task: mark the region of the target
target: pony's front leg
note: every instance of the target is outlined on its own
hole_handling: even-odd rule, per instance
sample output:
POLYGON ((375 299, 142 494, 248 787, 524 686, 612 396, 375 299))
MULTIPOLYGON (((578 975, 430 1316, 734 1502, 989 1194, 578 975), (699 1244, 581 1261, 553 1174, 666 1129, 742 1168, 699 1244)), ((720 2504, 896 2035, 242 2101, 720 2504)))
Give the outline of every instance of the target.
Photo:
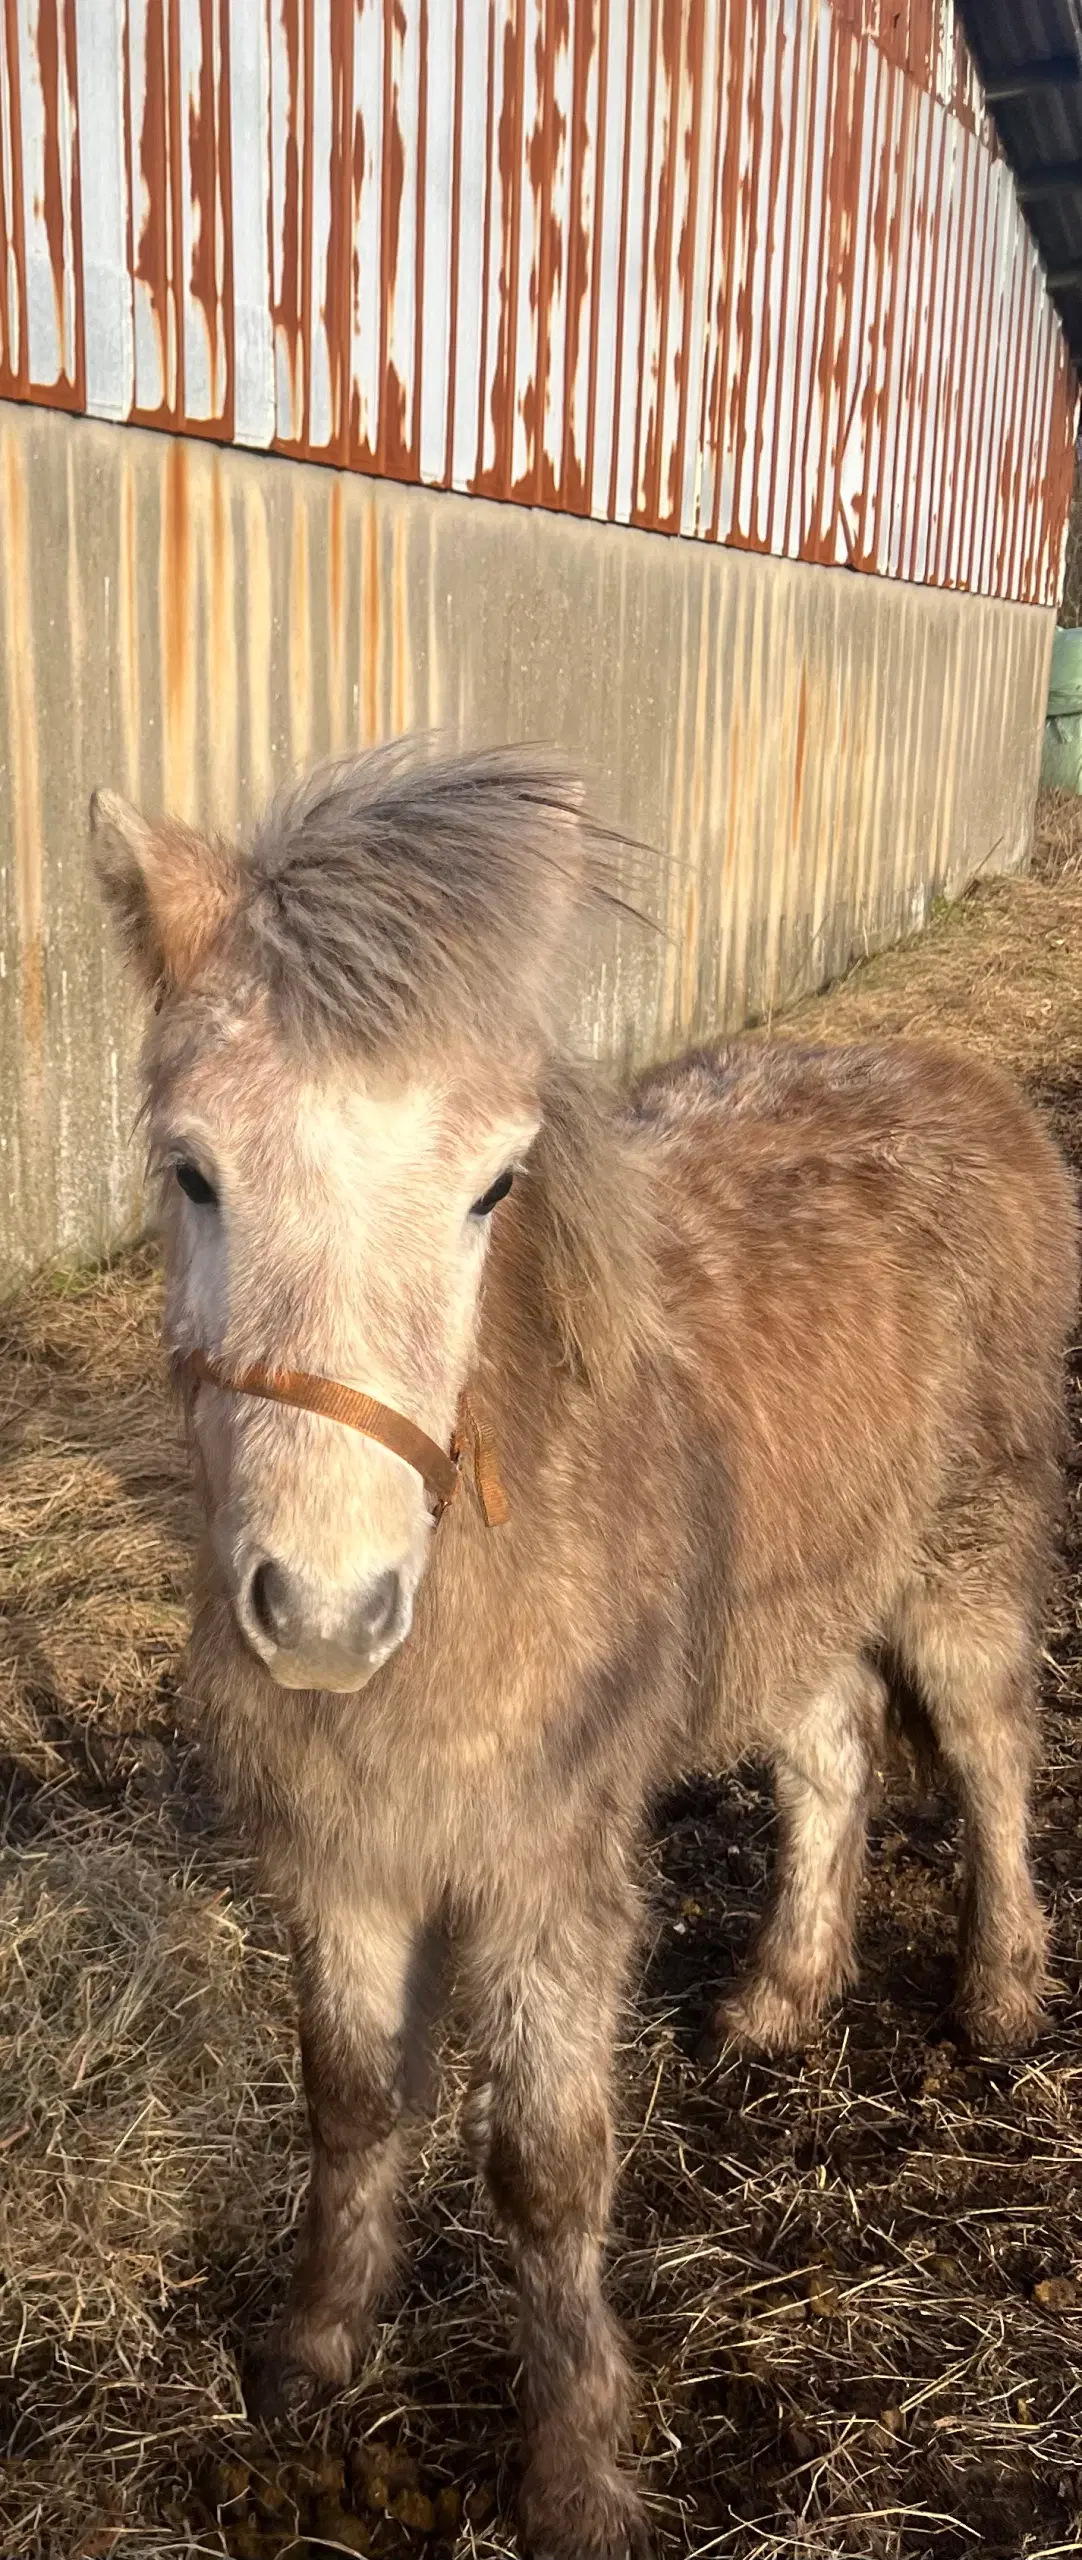
POLYGON ((467 2123, 500 2222, 509 2240, 519 2291, 525 2458, 521 2503, 524 2540, 538 2560, 623 2560, 648 2548, 639 2497, 617 2458, 628 2411, 629 2379, 619 2329, 601 2294, 601 2262, 614 2176, 610 2099, 611 2051, 633 1926, 623 1905, 584 1925, 577 1915, 561 1927, 545 1928, 526 1947, 493 1921, 466 1951, 465 1984, 484 2075, 472 2090, 467 2123))
POLYGON ((303 2075, 311 2133, 311 2171, 305 2223, 285 2314, 263 2365, 271 2393, 299 2374, 331 2387, 348 2383, 367 2345, 376 2308, 396 2263, 396 2190, 414 2116, 426 2095, 427 2032, 425 1943, 414 1916, 381 1902, 312 1906, 294 1924, 303 2075))

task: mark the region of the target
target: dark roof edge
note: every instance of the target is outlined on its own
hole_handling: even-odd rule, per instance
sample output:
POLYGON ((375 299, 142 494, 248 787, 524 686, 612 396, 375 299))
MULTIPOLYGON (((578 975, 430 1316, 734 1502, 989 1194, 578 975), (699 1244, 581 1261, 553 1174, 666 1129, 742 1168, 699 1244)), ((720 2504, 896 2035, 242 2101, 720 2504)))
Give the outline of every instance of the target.
POLYGON ((1006 160, 1014 175, 1020 204, 1045 267, 1048 292, 1057 309, 1076 368, 1082 370, 1082 0, 958 0, 962 26, 1006 160))

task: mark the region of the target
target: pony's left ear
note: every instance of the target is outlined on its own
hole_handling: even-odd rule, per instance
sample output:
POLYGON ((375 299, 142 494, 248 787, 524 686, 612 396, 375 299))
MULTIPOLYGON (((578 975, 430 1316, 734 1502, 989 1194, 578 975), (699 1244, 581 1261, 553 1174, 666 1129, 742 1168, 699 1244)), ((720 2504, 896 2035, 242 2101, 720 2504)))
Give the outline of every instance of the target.
POLYGON ((239 901, 241 882, 237 856, 226 846, 170 819, 152 824, 116 794, 100 789, 91 799, 89 816, 94 869, 125 949, 147 989, 156 994, 191 983, 226 920, 239 901))

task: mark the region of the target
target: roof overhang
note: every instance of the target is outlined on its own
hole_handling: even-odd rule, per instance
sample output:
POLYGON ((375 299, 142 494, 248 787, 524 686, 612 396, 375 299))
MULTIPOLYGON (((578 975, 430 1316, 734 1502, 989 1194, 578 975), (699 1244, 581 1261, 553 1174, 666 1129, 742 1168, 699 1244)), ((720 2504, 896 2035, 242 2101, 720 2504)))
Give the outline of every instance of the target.
POLYGON ((1082 0, 960 0, 966 36, 1006 158, 1015 176, 1019 198, 1047 270, 1048 288, 1059 310, 1075 364, 1082 369, 1082 0))

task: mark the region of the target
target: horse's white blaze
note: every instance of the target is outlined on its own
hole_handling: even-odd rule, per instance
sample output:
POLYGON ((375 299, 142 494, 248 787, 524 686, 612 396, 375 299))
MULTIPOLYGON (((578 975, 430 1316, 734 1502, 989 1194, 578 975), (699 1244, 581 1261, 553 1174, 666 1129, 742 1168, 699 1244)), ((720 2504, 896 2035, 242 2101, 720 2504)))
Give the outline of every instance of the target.
MULTIPOLYGON (((488 1226, 470 1210, 502 1172, 523 1161, 538 1124, 516 1095, 476 1096, 445 1084, 367 1085, 360 1070, 302 1081, 254 1018, 170 1089, 154 1142, 160 1158, 193 1160, 217 1188, 218 1206, 195 1206, 167 1175, 167 1327, 170 1345, 315 1372, 372 1393, 446 1444, 472 1356, 488 1226)), ((423 1483, 413 1468, 343 1424, 205 1387, 196 1398, 195 1427, 204 1465, 214 1549, 232 1592, 243 1595, 260 1560, 271 1558, 296 1579, 306 1596, 306 1620, 314 1637, 330 1636, 350 1599, 392 1571, 400 1577, 405 1631, 432 1526, 423 1483)))

